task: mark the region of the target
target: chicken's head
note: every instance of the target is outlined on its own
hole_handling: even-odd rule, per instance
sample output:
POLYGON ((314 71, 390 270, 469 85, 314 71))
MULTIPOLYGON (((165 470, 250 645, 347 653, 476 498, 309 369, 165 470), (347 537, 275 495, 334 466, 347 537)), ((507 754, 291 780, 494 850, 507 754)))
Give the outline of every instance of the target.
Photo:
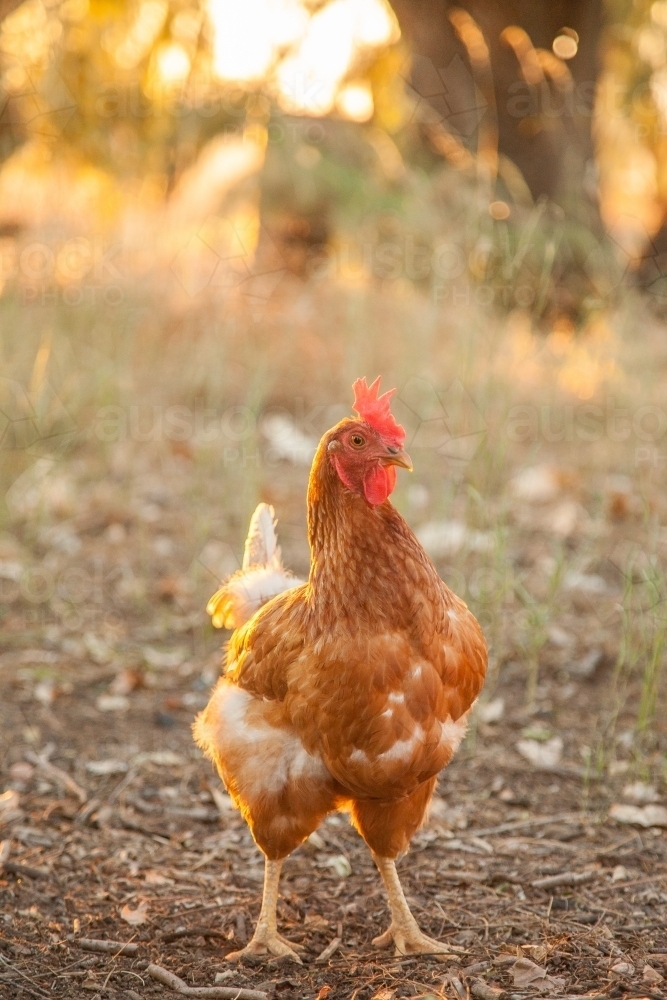
POLYGON ((338 476, 346 488, 364 497, 368 503, 374 506, 383 503, 394 489, 396 481, 396 465, 411 470, 413 464, 404 449, 405 431, 395 420, 390 410, 390 401, 396 389, 379 395, 380 377, 369 388, 365 378, 357 380, 353 386, 355 397, 353 407, 360 419, 345 419, 331 432, 327 448, 328 454, 338 476))

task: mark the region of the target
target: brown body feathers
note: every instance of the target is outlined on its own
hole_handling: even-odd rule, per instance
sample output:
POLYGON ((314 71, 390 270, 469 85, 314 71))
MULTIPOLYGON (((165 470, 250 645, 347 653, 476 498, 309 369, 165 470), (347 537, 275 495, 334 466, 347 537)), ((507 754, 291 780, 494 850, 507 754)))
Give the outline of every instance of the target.
POLYGON ((446 587, 405 521, 387 499, 375 505, 343 483, 330 456, 340 435, 353 421, 343 422, 323 437, 312 467, 308 495, 311 566, 309 580, 274 597, 233 633, 229 644, 225 673, 195 724, 195 738, 214 762, 267 858, 281 858, 290 852, 335 808, 349 809, 355 824, 376 855, 391 858, 404 851, 423 818, 439 771, 447 765, 465 733, 466 716, 483 685, 488 654, 481 629, 466 605, 446 587))

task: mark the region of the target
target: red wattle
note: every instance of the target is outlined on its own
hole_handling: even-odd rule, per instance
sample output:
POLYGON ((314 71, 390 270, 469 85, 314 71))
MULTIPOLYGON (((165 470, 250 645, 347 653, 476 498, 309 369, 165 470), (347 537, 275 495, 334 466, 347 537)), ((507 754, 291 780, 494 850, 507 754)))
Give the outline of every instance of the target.
POLYGON ((396 483, 396 469, 392 466, 387 467, 380 465, 376 465, 365 474, 363 481, 363 487, 366 500, 372 505, 378 505, 384 502, 393 490, 396 483))

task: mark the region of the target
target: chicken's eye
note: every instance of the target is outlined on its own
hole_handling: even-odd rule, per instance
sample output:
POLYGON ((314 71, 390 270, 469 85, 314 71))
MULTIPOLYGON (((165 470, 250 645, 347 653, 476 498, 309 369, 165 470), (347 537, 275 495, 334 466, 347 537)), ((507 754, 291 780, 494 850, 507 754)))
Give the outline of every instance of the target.
POLYGON ((350 440, 353 447, 358 448, 362 448, 366 443, 366 439, 360 434, 356 433, 351 435, 350 440))

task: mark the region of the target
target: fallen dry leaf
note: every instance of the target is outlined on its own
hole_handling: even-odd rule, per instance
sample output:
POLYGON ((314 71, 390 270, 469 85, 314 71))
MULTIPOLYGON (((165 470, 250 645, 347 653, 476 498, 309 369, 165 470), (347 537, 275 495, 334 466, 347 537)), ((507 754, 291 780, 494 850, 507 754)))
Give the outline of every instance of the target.
POLYGON ((106 759, 95 761, 88 761, 86 764, 86 771, 91 774, 98 776, 105 776, 117 774, 126 773, 128 769, 127 763, 113 758, 106 758, 106 759))
POLYGON ((129 707, 129 701, 126 696, 122 695, 104 694, 100 694, 96 700, 95 705, 99 712, 118 712, 127 710, 129 707))
POLYGON ((57 694, 57 689, 52 680, 43 680, 36 684, 33 693, 35 700, 46 707, 51 706, 55 701, 57 694))
POLYGON ((639 826, 644 828, 657 827, 667 827, 667 808, 657 805, 649 804, 642 807, 638 806, 620 803, 614 803, 609 810, 609 818, 619 823, 639 826))
POLYGON ((148 902, 142 899, 136 909, 132 909, 127 903, 120 911, 120 917, 131 926, 138 926, 148 922, 148 902))
POLYGON ((518 959, 513 966, 514 986, 519 987, 532 987, 543 993, 551 993, 564 986, 564 979, 549 976, 545 968, 538 965, 530 959, 524 957, 518 959))
POLYGON ((0 795, 0 819, 6 819, 18 809, 20 800, 19 793, 13 789, 8 789, 0 795))
POLYGON ((179 754, 170 750, 159 750, 157 751, 147 751, 137 754, 132 760, 133 766, 139 766, 148 763, 168 767, 172 766, 179 767, 184 765, 184 758, 179 754))
POLYGON ((554 499, 563 488, 565 478, 559 469, 543 464, 537 466, 527 467, 518 472, 511 481, 510 486, 512 492, 518 498, 533 503, 543 503, 554 499))
POLYGON ((558 536, 565 537, 573 533, 581 514, 582 510, 581 505, 572 500, 564 500, 557 505, 549 514, 545 519, 545 530, 549 530, 558 536))
POLYGON ((335 873, 341 878, 348 877, 352 872, 349 860, 343 855, 334 855, 336 856, 329 857, 324 864, 328 867, 332 868, 335 873))
POLYGON ((521 946, 523 951, 527 952, 531 957, 534 962, 538 963, 542 962, 547 958, 548 950, 547 946, 543 944, 530 944, 521 946))
POLYGON ((142 651, 145 661, 151 666, 157 669, 172 669, 180 666, 186 658, 186 650, 180 647, 167 651, 163 650, 159 650, 149 646, 145 646, 142 651))
POLYGON ((118 696, 126 696, 143 685, 143 675, 136 670, 122 669, 116 676, 109 686, 109 693, 118 696))
POLYGON ((640 781, 625 784, 622 795, 625 800, 635 805, 642 805, 655 803, 660 800, 655 787, 640 781))
POLYGON ((503 697, 498 697, 484 704, 478 706, 477 711, 478 716, 481 721, 487 724, 491 724, 500 721, 504 714, 505 703, 503 697))
POLYGON ((516 746, 518 753, 537 768, 549 769, 557 765, 561 758, 563 747, 562 737, 556 736, 544 742, 531 739, 520 740, 516 746))
POLYGON ((175 885, 174 880, 165 876, 154 870, 149 870, 145 872, 144 879, 145 883, 151 885, 175 885))
POLYGON ((26 782, 31 781, 34 775, 35 768, 29 762, 19 761, 10 766, 9 770, 9 774, 12 780, 26 782))
POLYGON ((656 970, 648 964, 645 964, 642 973, 642 977, 643 981, 651 985, 656 985, 664 981, 664 977, 656 970))
POLYGON ((611 967, 611 971, 617 975, 626 976, 633 976, 636 968, 630 963, 626 961, 620 961, 611 967))

